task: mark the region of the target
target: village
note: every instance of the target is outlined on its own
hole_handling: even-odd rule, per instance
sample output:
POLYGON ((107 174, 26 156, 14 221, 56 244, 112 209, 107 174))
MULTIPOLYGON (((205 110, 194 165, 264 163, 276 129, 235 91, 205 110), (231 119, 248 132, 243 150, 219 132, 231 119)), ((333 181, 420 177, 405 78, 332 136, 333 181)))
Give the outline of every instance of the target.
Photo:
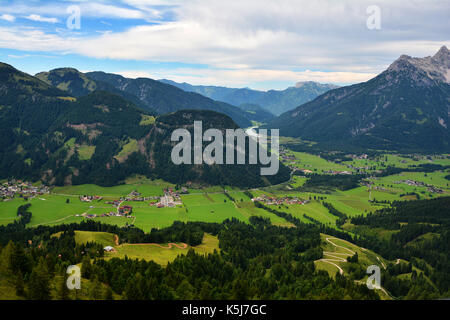
MULTIPOLYGON (((81 216, 91 220, 100 217, 121 217, 134 219, 133 212, 133 206, 129 205, 121 205, 125 202, 141 202, 150 201, 149 205, 158 208, 174 208, 183 204, 179 193, 175 192, 172 188, 164 189, 164 196, 157 196, 145 197, 140 193, 136 191, 133 191, 125 197, 122 197, 117 200, 106 201, 105 204, 109 204, 116 208, 116 211, 112 211, 101 214, 92 214, 84 213, 80 215, 76 215, 77 217, 81 216)), ((99 202, 104 198, 100 196, 84 195, 79 197, 80 202, 91 202, 95 201, 99 202)), ((187 188, 182 188, 181 193, 188 193, 187 188)), ((95 208, 92 205, 90 209, 95 208)))
POLYGON ((0 187, 0 198, 4 201, 11 201, 17 196, 27 199, 33 199, 34 197, 50 193, 50 189, 46 186, 43 185, 39 186, 33 186, 30 182, 26 182, 19 180, 12 180, 2 184, 0 187))
MULTIPOLYGON (((156 206, 157 208, 161 208, 168 207, 173 208, 177 206, 182 205, 182 202, 180 194, 175 192, 172 188, 167 188, 169 189, 164 189, 164 196, 160 197, 159 202, 154 202, 149 204, 152 206, 156 206)), ((181 193, 187 193, 187 189, 182 189, 181 193)))
POLYGON ((267 205, 304 205, 310 202, 308 201, 310 200, 305 200, 295 197, 282 197, 280 198, 264 195, 255 198, 251 198, 252 202, 262 202, 267 205))
POLYGON ((419 181, 409 180, 410 179, 406 180, 396 181, 393 183, 398 184, 406 184, 410 186, 421 187, 426 187, 428 192, 432 193, 436 193, 441 194, 445 192, 443 190, 432 185, 429 185, 425 183, 419 181))

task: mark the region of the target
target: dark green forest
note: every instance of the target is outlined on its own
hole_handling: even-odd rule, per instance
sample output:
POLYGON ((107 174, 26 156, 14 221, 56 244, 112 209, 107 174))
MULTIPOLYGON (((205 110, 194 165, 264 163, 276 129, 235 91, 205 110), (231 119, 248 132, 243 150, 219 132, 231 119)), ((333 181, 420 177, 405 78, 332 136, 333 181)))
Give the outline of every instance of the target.
POLYGON ((361 216, 352 218, 350 223, 360 226, 366 226, 373 228, 391 230, 395 231, 389 240, 383 240, 378 237, 365 235, 355 237, 354 242, 359 245, 373 250, 389 260, 402 259, 409 261, 415 267, 425 272, 418 275, 416 271, 412 271, 411 280, 392 279, 389 275, 396 274, 389 272, 386 288, 392 290, 396 295, 414 299, 419 298, 435 298, 441 296, 450 297, 450 197, 445 197, 436 199, 413 201, 397 201, 392 203, 392 208, 385 208, 374 213, 370 213, 365 217, 361 216), (431 280, 430 283, 424 276, 431 280))

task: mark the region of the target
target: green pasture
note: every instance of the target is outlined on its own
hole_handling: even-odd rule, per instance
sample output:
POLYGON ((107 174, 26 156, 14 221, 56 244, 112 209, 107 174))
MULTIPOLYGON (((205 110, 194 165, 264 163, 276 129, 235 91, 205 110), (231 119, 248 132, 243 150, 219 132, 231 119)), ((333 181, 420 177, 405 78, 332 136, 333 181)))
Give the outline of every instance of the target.
MULTIPOLYGON (((80 231, 75 231, 75 242, 78 244, 85 244, 89 242, 93 242, 98 243, 104 246, 104 247, 109 246, 115 246, 115 235, 110 233, 102 232, 80 231)), ((58 232, 52 236, 59 237, 62 232, 58 232)))
POLYGON ((296 159, 295 162, 295 166, 300 169, 305 169, 310 170, 316 173, 322 173, 325 171, 333 170, 334 171, 351 171, 347 166, 340 164, 335 163, 324 159, 318 156, 302 152, 297 152, 291 151, 290 154, 294 155, 296 159))
POLYGON ((164 248, 151 244, 123 244, 114 248, 118 251, 114 252, 106 253, 106 259, 116 258, 124 258, 125 256, 131 259, 142 259, 148 261, 153 261, 163 266, 170 262, 172 262, 177 256, 186 254, 192 248, 197 254, 207 254, 212 253, 216 250, 219 251, 219 242, 218 238, 208 234, 205 234, 201 245, 192 247, 189 246, 185 249, 174 246, 169 250, 167 244, 163 244, 164 248))

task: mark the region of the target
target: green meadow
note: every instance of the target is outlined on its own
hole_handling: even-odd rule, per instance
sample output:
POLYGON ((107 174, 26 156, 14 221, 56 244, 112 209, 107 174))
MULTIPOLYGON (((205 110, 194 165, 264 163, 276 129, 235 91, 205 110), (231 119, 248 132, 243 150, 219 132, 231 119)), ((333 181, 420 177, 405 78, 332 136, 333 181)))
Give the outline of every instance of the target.
POLYGON ((177 256, 186 254, 192 248, 197 254, 207 254, 212 253, 216 250, 219 251, 219 242, 218 238, 208 234, 205 234, 201 245, 192 247, 188 246, 186 248, 182 248, 183 244, 177 244, 182 247, 173 246, 169 249, 168 244, 161 244, 162 247, 152 244, 123 244, 116 247, 115 246, 116 252, 110 252, 106 253, 106 259, 127 257, 131 259, 142 259, 148 261, 154 261, 154 262, 164 266, 173 261, 177 256))
MULTIPOLYGON (((115 246, 115 235, 110 233, 102 232, 80 231, 75 231, 75 242, 78 244, 85 244, 89 242, 95 242, 100 244, 104 246, 104 247, 109 246, 115 246)), ((59 232, 55 234, 52 236, 59 237, 61 233, 61 232, 59 232)))
MULTIPOLYGON (((335 163, 324 159, 319 156, 302 152, 298 152, 290 151, 289 153, 295 156, 295 166, 300 169, 305 169, 313 171, 315 173, 322 173, 325 171, 333 170, 334 171, 351 171, 347 166, 340 164, 335 163)), ((290 162, 292 161, 287 161, 290 162)))

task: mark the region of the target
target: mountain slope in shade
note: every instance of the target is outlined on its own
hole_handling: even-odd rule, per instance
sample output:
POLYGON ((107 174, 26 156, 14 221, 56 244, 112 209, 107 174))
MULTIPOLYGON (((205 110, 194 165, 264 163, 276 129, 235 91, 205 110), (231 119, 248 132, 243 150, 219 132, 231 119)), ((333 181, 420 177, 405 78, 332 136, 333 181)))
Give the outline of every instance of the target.
POLYGON ((179 83, 169 80, 164 79, 160 81, 177 87, 188 92, 195 92, 215 100, 225 102, 233 105, 240 106, 244 104, 248 104, 259 105, 273 114, 278 115, 293 109, 299 105, 310 101, 329 90, 337 88, 337 86, 330 84, 322 84, 310 81, 297 83, 295 87, 291 87, 280 91, 276 90, 264 91, 253 90, 248 88, 244 88, 240 89, 215 86, 196 86, 185 83, 179 83))
POLYGON ((85 73, 88 78, 96 82, 101 82, 106 83, 121 91, 136 97, 149 108, 156 111, 157 113, 162 114, 188 109, 199 110, 210 110, 222 113, 229 116, 241 127, 247 127, 251 125, 251 121, 246 117, 240 109, 227 103, 219 102, 195 93, 184 91, 171 85, 165 84, 158 81, 146 78, 131 79, 123 77, 119 75, 100 72, 85 73))
POLYGON ((258 105, 254 104, 243 104, 238 107, 241 109, 246 113, 248 117, 257 122, 263 123, 267 123, 275 118, 275 115, 274 115, 265 109, 258 105))
POLYGON ((450 140, 449 128, 450 98, 449 68, 450 54, 448 50, 444 45, 434 57, 414 58, 404 55, 397 60, 383 73, 367 82, 336 89, 326 93, 314 100, 280 116, 268 125, 272 128, 279 128, 282 135, 298 137, 319 142, 324 145, 346 148, 350 146, 378 149, 430 151, 448 151, 450 140))

